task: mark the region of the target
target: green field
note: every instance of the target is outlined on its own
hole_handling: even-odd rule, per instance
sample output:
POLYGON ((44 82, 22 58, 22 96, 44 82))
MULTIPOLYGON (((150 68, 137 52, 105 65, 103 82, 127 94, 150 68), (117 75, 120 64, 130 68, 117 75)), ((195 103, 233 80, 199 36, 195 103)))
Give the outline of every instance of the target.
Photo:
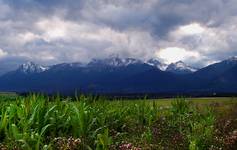
POLYGON ((18 96, 14 94, 0 94, 0 149, 33 150, 45 149, 74 150, 80 149, 113 150, 150 150, 175 149, 204 150, 208 149, 212 150, 219 149, 237 149, 237 98, 185 98, 150 100, 146 99, 138 100, 117 100, 109 101, 104 98, 82 96, 73 98, 64 98, 57 96, 53 97, 49 97, 38 95, 31 95, 26 97, 18 96))

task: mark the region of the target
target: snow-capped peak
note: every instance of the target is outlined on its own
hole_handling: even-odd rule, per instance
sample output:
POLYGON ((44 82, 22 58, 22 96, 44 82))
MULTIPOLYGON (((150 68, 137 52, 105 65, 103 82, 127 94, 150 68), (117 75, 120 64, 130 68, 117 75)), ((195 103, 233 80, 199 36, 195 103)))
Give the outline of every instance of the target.
POLYGON ((191 73, 197 71, 197 69, 196 69, 192 67, 191 67, 183 62, 181 61, 179 61, 175 63, 172 63, 169 65, 168 66, 166 70, 166 71, 175 73, 180 74, 184 74, 191 73))
POLYGON ((229 57, 229 58, 225 60, 220 62, 220 63, 224 64, 222 63, 229 65, 236 65, 237 63, 237 56, 232 56, 234 57, 229 57))
POLYGON ((144 63, 142 61, 137 59, 131 58, 124 58, 126 59, 121 59, 122 61, 122 66, 127 66, 133 64, 139 64, 144 63))
POLYGON ((55 69, 55 67, 66 68, 70 68, 68 67, 72 68, 83 67, 86 65, 80 62, 74 62, 72 63, 66 63, 58 64, 53 66, 55 69))
POLYGON ((49 67, 45 67, 34 63, 32 62, 29 62, 22 64, 19 68, 18 70, 24 73, 40 73, 45 71, 49 69, 49 67))
POLYGON ((110 57, 112 58, 100 59, 94 59, 87 65, 92 66, 107 66, 118 67, 127 66, 133 64, 141 63, 143 62, 137 59, 129 58, 128 58, 110 57))
POLYGON ((149 65, 154 66, 163 71, 165 71, 168 66, 169 65, 160 62, 159 60, 155 59, 149 59, 146 63, 149 65))
POLYGON ((225 61, 232 62, 237 62, 237 56, 232 56, 234 57, 231 57, 225 61))
POLYGON ((230 58, 234 59, 233 60, 237 61, 237 56, 234 56, 230 58))

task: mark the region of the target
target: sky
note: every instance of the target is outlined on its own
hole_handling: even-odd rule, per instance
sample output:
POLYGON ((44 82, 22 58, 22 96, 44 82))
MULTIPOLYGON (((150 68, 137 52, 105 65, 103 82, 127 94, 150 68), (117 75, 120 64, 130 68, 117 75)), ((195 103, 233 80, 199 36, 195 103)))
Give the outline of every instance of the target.
POLYGON ((181 60, 190 65, 197 67, 202 67, 215 62, 237 55, 237 0, 128 0, 0 0, 0 74, 7 71, 15 68, 19 65, 27 61, 32 61, 40 64, 49 65, 66 62, 87 62, 94 58, 102 59, 113 56, 138 58, 136 59, 147 60, 151 58, 155 58, 165 63, 171 63, 181 60))

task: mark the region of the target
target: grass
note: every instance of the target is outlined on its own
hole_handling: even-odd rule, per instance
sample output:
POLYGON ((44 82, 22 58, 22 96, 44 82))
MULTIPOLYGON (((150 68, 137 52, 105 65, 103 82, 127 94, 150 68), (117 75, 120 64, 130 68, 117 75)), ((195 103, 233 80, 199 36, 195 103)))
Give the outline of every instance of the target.
POLYGON ((11 92, 0 92, 0 96, 17 96, 17 93, 11 92))
POLYGON ((108 101, 103 98, 84 97, 86 96, 71 98, 63 98, 59 96, 52 97, 48 97, 40 95, 30 95, 26 97, 22 97, 14 95, 0 95, 0 149, 32 150, 47 149, 71 150, 75 149, 118 150, 116 149, 127 150, 152 149, 188 149, 192 150, 219 149, 237 149, 237 103, 236 98, 185 98, 154 100, 136 100, 132 101, 126 100, 120 100, 108 101))
MULTIPOLYGON (((235 97, 205 97, 207 98, 204 97, 200 98, 186 98, 184 99, 195 104, 202 104, 219 103, 228 104, 237 103, 237 98, 235 97)), ((178 99, 180 98, 166 98, 164 99, 146 99, 146 103, 150 103, 152 104, 155 100, 156 105, 163 106, 170 106, 173 100, 178 99)), ((139 100, 123 100, 123 102, 131 103, 131 101, 136 103, 137 101, 138 103, 144 101, 141 99, 139 100)), ((115 102, 117 102, 116 99, 115 102)), ((113 102, 115 101, 110 101, 113 102)), ((119 101, 120 103, 120 100, 119 101)))

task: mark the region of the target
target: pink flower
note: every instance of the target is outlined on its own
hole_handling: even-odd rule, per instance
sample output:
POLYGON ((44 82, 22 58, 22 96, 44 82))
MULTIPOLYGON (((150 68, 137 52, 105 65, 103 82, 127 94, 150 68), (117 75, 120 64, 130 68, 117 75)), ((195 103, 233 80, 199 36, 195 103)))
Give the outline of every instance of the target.
POLYGON ((119 146, 120 150, 131 150, 133 146, 131 145, 133 144, 129 143, 127 144, 123 144, 119 146))

